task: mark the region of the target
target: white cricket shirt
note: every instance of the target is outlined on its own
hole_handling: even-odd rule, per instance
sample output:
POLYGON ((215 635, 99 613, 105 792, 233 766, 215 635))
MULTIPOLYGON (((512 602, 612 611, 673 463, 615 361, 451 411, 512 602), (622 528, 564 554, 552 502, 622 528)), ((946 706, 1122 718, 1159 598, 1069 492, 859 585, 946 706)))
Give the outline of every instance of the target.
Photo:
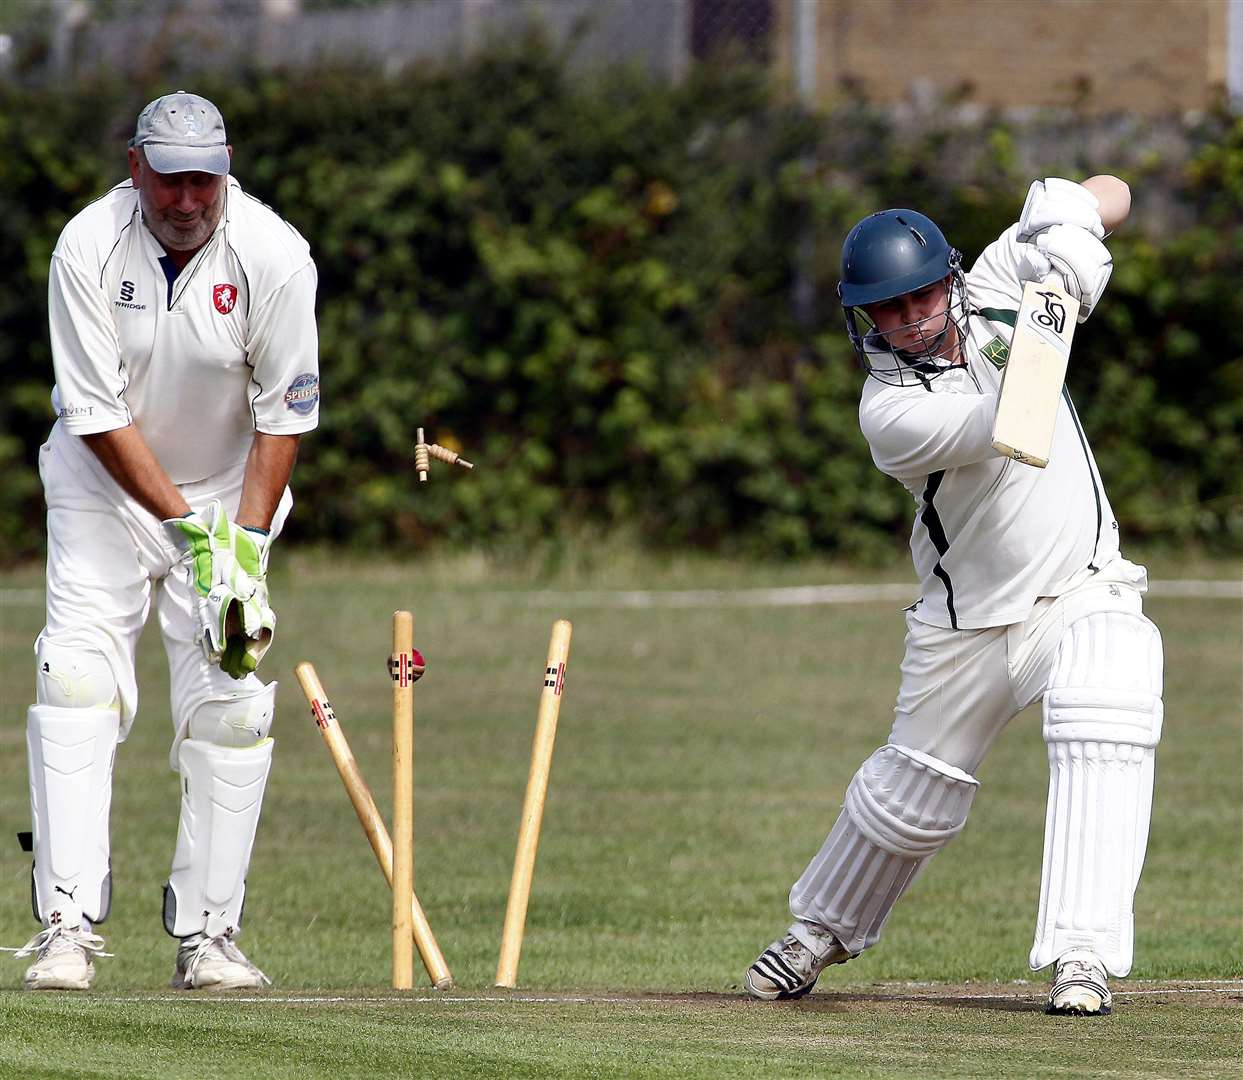
POLYGON ((878 469, 900 481, 915 499, 915 512, 910 545, 923 593, 912 612, 921 622, 966 630, 1025 621, 1038 597, 1056 596, 1087 579, 1119 553, 1117 526, 1084 432, 1067 393, 1062 394, 1048 466, 1038 470, 994 451, 990 443, 1000 384, 1023 288, 1018 278, 1019 245, 1016 224, 988 247, 966 276, 969 310, 967 364, 912 386, 892 386, 867 377, 860 402, 860 424, 878 469))
POLYGON ((271 209, 245 193, 230 175, 221 222, 206 244, 179 273, 142 221, 138 190, 127 180, 77 214, 62 231, 51 260, 49 288, 50 332, 56 383, 53 402, 64 428, 78 436, 135 424, 174 483, 181 484, 207 479, 245 460, 255 433, 298 434, 317 427, 319 398, 318 343, 314 312, 316 273, 306 241, 271 209))

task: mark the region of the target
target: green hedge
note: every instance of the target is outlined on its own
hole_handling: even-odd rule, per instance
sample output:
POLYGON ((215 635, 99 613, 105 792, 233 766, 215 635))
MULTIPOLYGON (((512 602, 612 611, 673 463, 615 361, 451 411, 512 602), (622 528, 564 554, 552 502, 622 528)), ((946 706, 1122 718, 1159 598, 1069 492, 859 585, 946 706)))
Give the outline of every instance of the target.
MULTIPOLYGON (((816 117, 779 98, 755 70, 702 68, 673 89, 621 71, 595 83, 569 78, 556 58, 531 47, 490 55, 452 72, 408 73, 397 79, 345 68, 196 85, 225 112, 242 184, 279 210, 309 238, 317 259, 324 404, 320 429, 305 441, 296 476, 296 538, 406 551, 444 539, 477 544, 550 535, 567 526, 626 527, 650 543, 784 554, 888 551, 907 534, 911 506, 904 490, 874 470, 856 421, 859 379, 833 295, 840 238, 858 217, 883 205, 915 205, 933 215, 970 257, 1017 215, 1028 179, 1016 163, 1026 134, 996 116, 919 132, 857 101, 816 117), (416 425, 477 461, 480 468, 412 490, 411 448, 416 425), (812 325, 796 320, 792 300, 798 276, 815 287, 812 325)), ((1165 238, 1131 226, 1111 241, 1117 266, 1106 304, 1082 330, 1070 381, 1127 536, 1243 548, 1243 253, 1236 215, 1243 202, 1243 125, 1222 115, 1191 128, 1186 161, 1153 156, 1123 175, 1135 185, 1175 177, 1169 204, 1195 223, 1165 238)), ((47 255, 69 215, 124 173, 123 145, 139 107, 161 87, 104 83, 40 94, 0 85, 0 319, 3 323, 0 533, 11 556, 38 551, 43 527, 34 453, 48 426, 47 255)), ((1084 175, 1084 161, 1042 160, 1039 172, 1084 175)))

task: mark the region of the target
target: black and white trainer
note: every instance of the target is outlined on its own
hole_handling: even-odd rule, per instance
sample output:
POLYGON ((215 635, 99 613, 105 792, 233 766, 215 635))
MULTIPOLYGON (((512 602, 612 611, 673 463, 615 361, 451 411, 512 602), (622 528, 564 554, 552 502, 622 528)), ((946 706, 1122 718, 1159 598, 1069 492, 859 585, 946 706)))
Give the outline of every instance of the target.
POLYGON ((764 950, 747 971, 745 981, 747 993, 753 998, 764 1001, 798 999, 810 992, 825 967, 850 960, 852 956, 828 928, 806 920, 799 920, 792 924, 787 933, 764 950))
POLYGON ((1107 975, 1103 962, 1091 950, 1079 949, 1068 952, 1057 960, 1054 970, 1053 981, 1045 1011, 1049 1014, 1082 1016, 1107 1015, 1111 1012, 1112 996, 1108 988, 1107 975))

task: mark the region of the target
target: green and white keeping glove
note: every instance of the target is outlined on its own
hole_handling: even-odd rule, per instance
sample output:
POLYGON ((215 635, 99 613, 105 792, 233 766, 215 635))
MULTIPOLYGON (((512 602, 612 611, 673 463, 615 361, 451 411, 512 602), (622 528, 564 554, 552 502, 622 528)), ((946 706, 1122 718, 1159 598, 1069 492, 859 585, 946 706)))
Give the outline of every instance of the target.
POLYGON ((236 608, 241 633, 231 632, 236 628, 231 625, 220 665, 223 671, 239 680, 254 671, 270 646, 274 635, 276 616, 270 606, 266 577, 270 540, 268 532, 231 523, 235 559, 254 585, 253 594, 236 608))
POLYGON ((267 534, 231 523, 219 500, 213 500, 205 509, 162 522, 183 553, 197 597, 196 610, 200 625, 200 640, 206 657, 236 680, 255 670, 272 641, 276 617, 269 604, 266 581, 269 541, 267 534))

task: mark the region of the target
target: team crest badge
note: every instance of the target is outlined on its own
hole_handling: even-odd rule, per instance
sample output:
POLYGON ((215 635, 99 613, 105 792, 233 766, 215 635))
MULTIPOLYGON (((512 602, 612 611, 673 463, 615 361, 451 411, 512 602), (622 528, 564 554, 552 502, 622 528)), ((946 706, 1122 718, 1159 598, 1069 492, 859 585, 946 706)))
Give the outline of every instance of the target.
POLYGON ((227 283, 213 285, 213 302, 216 309, 221 315, 228 315, 234 308, 237 298, 237 289, 235 285, 227 283))
POLYGON ((999 370, 1003 369, 1008 359, 1009 347, 1006 341, 998 335, 991 340, 981 350, 983 356, 999 370))

